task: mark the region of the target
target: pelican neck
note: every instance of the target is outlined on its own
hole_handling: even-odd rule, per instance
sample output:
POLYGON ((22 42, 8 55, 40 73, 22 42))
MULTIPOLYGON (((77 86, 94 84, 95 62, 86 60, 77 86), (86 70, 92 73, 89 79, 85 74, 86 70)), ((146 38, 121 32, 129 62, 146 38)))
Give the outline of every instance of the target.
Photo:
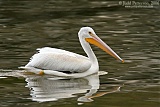
POLYGON ((98 62, 96 56, 93 51, 89 43, 85 41, 85 39, 80 36, 79 35, 79 40, 81 45, 83 49, 87 55, 90 61, 95 64, 95 62, 98 66, 98 62))

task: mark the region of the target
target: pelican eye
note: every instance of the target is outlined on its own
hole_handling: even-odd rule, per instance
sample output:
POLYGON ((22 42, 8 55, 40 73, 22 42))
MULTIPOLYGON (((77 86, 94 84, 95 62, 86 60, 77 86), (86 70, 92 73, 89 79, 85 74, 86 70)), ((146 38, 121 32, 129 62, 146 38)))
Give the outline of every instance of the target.
POLYGON ((93 33, 91 32, 87 32, 91 35, 93 33))
POLYGON ((88 32, 90 36, 94 36, 94 34, 93 33, 89 31, 90 32, 88 32))

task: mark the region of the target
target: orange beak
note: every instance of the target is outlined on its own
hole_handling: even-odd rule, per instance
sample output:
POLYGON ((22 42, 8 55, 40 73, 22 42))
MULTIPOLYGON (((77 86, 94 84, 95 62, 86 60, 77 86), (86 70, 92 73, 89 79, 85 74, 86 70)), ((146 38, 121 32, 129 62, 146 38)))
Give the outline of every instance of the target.
POLYGON ((85 38, 85 40, 89 43, 94 45, 100 48, 107 53, 113 57, 119 60, 123 63, 124 63, 124 60, 119 57, 109 46, 105 43, 97 36, 93 34, 90 35, 94 38, 85 38))

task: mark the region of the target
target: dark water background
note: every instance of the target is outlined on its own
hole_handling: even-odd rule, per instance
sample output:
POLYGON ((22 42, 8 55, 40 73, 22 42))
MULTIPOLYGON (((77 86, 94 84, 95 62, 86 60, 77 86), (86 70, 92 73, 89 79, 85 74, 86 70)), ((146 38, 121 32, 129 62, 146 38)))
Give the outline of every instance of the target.
POLYGON ((122 107, 158 107, 160 104, 160 82, 159 80, 160 74, 160 12, 158 6, 155 8, 126 8, 123 6, 119 5, 119 1, 91 0, 82 0, 78 1, 68 0, 10 0, 0 0, 0 70, 1 68, 0 77, 0 107, 51 107, 56 106, 71 107, 79 105, 97 107, 122 107), (17 70, 19 66, 23 66, 28 62, 30 57, 36 52, 36 48, 44 47, 46 46, 63 49, 84 55, 85 54, 78 41, 77 33, 82 26, 89 26, 93 28, 99 37, 109 45, 117 53, 125 60, 125 63, 121 63, 112 58, 104 52, 93 46, 93 49, 99 61, 100 66, 100 70, 108 72, 108 75, 104 75, 99 77, 86 78, 65 80, 53 79, 52 77, 42 76, 25 76, 18 74, 11 70, 17 70), (85 94, 97 90, 88 100, 76 101, 85 94), (33 99, 38 96, 42 98, 43 102, 41 102, 33 99), (95 87, 90 85, 90 81, 94 82, 95 87), (51 101, 45 101, 49 97, 51 101), (37 96, 33 95, 38 92, 37 96), (6 72, 7 69, 11 72, 6 72))

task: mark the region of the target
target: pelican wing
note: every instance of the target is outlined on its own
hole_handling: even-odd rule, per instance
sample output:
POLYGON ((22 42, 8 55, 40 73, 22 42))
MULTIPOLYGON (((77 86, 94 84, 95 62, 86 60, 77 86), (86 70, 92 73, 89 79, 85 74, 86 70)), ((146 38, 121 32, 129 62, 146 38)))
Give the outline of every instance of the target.
POLYGON ((83 72, 87 70, 91 67, 91 63, 89 59, 86 57, 78 54, 63 50, 54 48, 44 47, 46 48, 36 49, 40 51, 34 55, 33 55, 30 61, 26 66, 27 67, 33 67, 41 69, 51 70, 62 71, 68 71, 75 72, 73 71, 79 72, 83 72))

